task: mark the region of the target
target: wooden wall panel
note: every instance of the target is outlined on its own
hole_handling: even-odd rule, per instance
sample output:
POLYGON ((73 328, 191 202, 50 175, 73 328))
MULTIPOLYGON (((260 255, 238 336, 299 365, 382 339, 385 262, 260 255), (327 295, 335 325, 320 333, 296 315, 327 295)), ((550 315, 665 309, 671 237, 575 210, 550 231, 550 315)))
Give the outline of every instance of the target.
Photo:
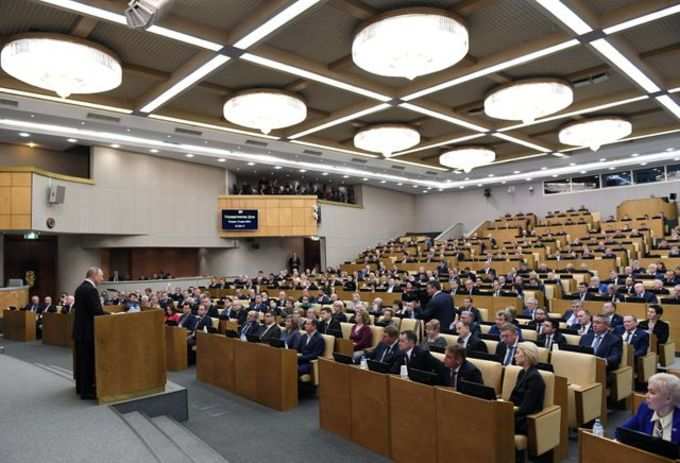
POLYGON ((32 214, 32 173, 28 172, 0 172, 0 230, 30 230, 32 227, 31 212, 32 214))
POLYGON ((316 196, 235 196, 218 196, 218 224, 220 236, 224 238, 271 237, 311 236, 318 234, 318 227, 313 216, 313 209, 318 203, 316 196), (221 209, 258 209, 258 231, 227 232, 221 230, 221 209))

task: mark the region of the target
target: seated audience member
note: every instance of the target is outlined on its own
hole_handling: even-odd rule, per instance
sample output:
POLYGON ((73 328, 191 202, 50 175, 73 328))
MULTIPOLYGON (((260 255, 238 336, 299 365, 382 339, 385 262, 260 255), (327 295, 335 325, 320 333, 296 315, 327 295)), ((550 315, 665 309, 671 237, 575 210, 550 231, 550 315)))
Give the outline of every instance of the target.
POLYGON ((646 291, 643 283, 639 282, 634 284, 634 292, 632 295, 632 297, 640 299, 644 302, 650 304, 655 304, 658 302, 656 294, 646 291))
POLYGON ((623 318, 623 324, 614 329, 614 333, 621 337, 623 344, 631 345, 634 350, 634 356, 639 357, 646 356, 649 344, 649 336, 647 332, 638 328, 638 322, 636 317, 632 315, 625 315, 623 318))
POLYGON ((281 333, 281 340, 285 342, 286 348, 298 350, 300 342, 302 335, 300 331, 298 321, 293 315, 288 315, 285 320, 285 325, 284 329, 281 333))
POLYGON ((381 298, 374 298, 374 299, 371 306, 370 313, 370 314, 375 316, 376 317, 382 315, 383 311, 383 302, 381 298))
POLYGON ((332 307, 333 314, 332 318, 340 323, 347 322, 347 317, 344 311, 344 303, 340 300, 333 302, 332 307))
POLYGON ((567 344, 567 341, 563 334, 559 332, 559 320, 553 319, 546 319, 543 323, 543 328, 542 332, 538 337, 537 343, 539 347, 543 347, 549 350, 553 350, 553 345, 557 345, 560 349, 563 345, 567 344))
POLYGON ((521 329, 511 322, 515 319, 509 309, 504 309, 506 310, 501 310, 496 313, 495 324, 489 330, 488 334, 492 336, 500 337, 501 328, 507 324, 514 326, 516 331, 516 335, 520 341, 522 340, 521 329))
POLYGON ((318 323, 316 319, 307 319, 304 326, 305 333, 300 340, 298 352, 298 374, 306 374, 311 372, 312 368, 311 361, 315 360, 324 353, 325 343, 322 335, 318 332, 317 327, 318 323))
POLYGON ((394 314, 393 310, 391 308, 387 308, 383 310, 382 315, 379 320, 374 324, 385 327, 388 326, 394 326, 398 331, 399 327, 399 320, 393 318, 394 314))
POLYGON ((535 308, 533 319, 528 322, 527 325, 529 328, 535 330, 539 336, 542 334, 544 327, 544 323, 547 319, 546 311, 542 308, 535 308))
POLYGON ((660 305, 652 304, 647 308, 647 319, 643 321, 639 324, 639 328, 647 332, 650 337, 653 333, 657 339, 657 352, 660 352, 659 347, 667 342, 669 337, 669 326, 665 321, 661 320, 663 313, 663 309, 660 305))
POLYGON ((592 317, 589 311, 584 309, 580 309, 576 315, 577 322, 574 324, 568 326, 569 329, 577 330, 579 335, 583 336, 587 334, 592 331, 592 317))
POLYGON ((401 310, 397 311, 396 315, 403 319, 413 319, 415 315, 415 309, 416 301, 404 301, 401 310))
POLYGON ((30 312, 39 313, 41 305, 40 300, 38 296, 32 296, 31 298, 31 302, 25 306, 23 310, 30 311, 30 312))
POLYGON ((641 403, 635 415, 629 418, 621 427, 648 434, 680 446, 680 379, 673 375, 665 373, 657 373, 649 379, 645 401, 641 403))
POLYGON ((141 306, 135 293, 131 293, 128 300, 125 304, 125 311, 128 312, 137 312, 141 311, 141 306))
POLYGON ((415 369, 435 373, 439 373, 439 369, 437 361, 429 352, 417 346, 417 337, 414 331, 408 330, 402 332, 399 337, 399 354, 395 357, 395 361, 393 362, 391 371, 395 374, 399 374, 401 370, 401 365, 406 365, 408 369, 415 369))
POLYGON ((189 302, 184 302, 182 305, 182 310, 183 312, 178 322, 178 326, 184 328, 189 331, 193 331, 197 320, 193 314, 189 302))
POLYGON ((622 343, 621 338, 609 331, 609 320, 607 316, 601 314, 593 317, 592 326, 592 330, 580 338, 579 345, 585 347, 591 347, 596 356, 605 359, 606 366, 608 371, 614 370, 618 368, 620 364, 622 355, 622 343))
POLYGON ((519 373, 514 389, 510 396, 510 400, 517 408, 515 412, 515 434, 527 434, 527 423, 526 416, 540 412, 543 408, 545 392, 545 383, 541 375, 536 366, 538 362, 539 353, 536 345, 529 342, 522 342, 517 345, 515 356, 515 363, 523 369, 519 373))
POLYGON ((208 315, 206 306, 202 304, 199 304, 197 312, 196 321, 194 328, 194 335, 196 331, 201 331, 210 327, 212 327, 212 318, 208 315))
POLYGON ((318 325, 318 329, 321 334, 329 334, 336 335, 341 332, 341 326, 339 321, 332 316, 331 309, 327 307, 322 307, 320 311, 320 320, 318 325))
POLYGON ((259 316, 258 312, 254 310, 249 310, 247 313, 247 319, 245 323, 241 327, 240 332, 240 336, 242 340, 246 340, 248 336, 257 336, 261 328, 259 322, 258 323, 259 316))
POLYGON ((459 311, 468 311, 471 313, 474 322, 479 323, 482 321, 481 311, 473 306, 473 299, 470 295, 463 298, 463 304, 459 311))
POLYGON ((164 310, 165 314, 165 320, 164 320, 166 324, 169 322, 176 324, 178 323, 180 319, 180 315, 175 310, 173 305, 169 303, 164 310))
POLYGON ((39 311, 40 316, 43 317, 45 313, 52 313, 57 312, 57 308, 52 304, 52 299, 50 296, 46 296, 42 305, 40 306, 39 311))
POLYGON ((481 372, 476 366, 466 359, 466 349, 461 345, 453 345, 447 346, 442 366, 439 370, 440 382, 442 385, 450 387, 457 390, 461 380, 480 384, 484 384, 481 372))
POLYGON ((470 311, 463 310, 460 315, 459 321, 461 321, 468 325, 470 331, 473 336, 481 337, 481 328, 479 323, 474 320, 474 316, 470 311))
POLYGON ((350 336, 353 346, 354 354, 353 354, 355 361, 360 358, 364 354, 364 350, 372 346, 372 332, 370 328, 370 319, 368 314, 365 310, 361 309, 355 314, 355 324, 352 328, 350 336))
POLYGON ((511 323, 504 323, 500 329, 500 342, 498 342, 495 353, 498 360, 500 362, 505 366, 515 364, 515 354, 520 340, 517 334, 517 327, 511 323))
POLYGON ((399 331, 393 326, 386 326, 383 332, 383 336, 380 343, 374 349, 365 351, 365 358, 374 360, 385 363, 392 364, 399 353, 399 349, 398 345, 399 339, 399 331))
POLYGON ((475 333, 471 332, 470 323, 462 319, 455 324, 456 332, 458 336, 457 343, 465 349, 467 353, 472 352, 488 352, 488 350, 485 342, 480 339, 475 333))
POLYGON ((64 304, 63 304, 61 309, 61 313, 66 314, 70 313, 73 307, 75 300, 75 299, 73 295, 67 295, 64 299, 64 304))
POLYGON ((274 340, 279 340, 281 337, 281 331, 280 327, 276 323, 275 315, 270 312, 266 312, 264 315, 264 324, 260 331, 259 336, 261 341, 267 343, 274 340))
POLYGON ((429 350, 431 345, 437 347, 444 349, 447 345, 446 339, 440 335, 440 325, 438 320, 433 319, 425 324, 425 329, 426 337, 421 341, 420 347, 425 350, 429 350))
POLYGON ((623 319, 620 315, 616 313, 616 303, 612 302, 605 302, 602 307, 603 314, 607 316, 609 321, 609 326, 614 330, 623 325, 623 319))
POLYGON ((538 308, 538 302, 535 298, 531 298, 526 301, 526 306, 522 312, 522 316, 525 317, 531 318, 533 320, 535 317, 536 312, 538 308))

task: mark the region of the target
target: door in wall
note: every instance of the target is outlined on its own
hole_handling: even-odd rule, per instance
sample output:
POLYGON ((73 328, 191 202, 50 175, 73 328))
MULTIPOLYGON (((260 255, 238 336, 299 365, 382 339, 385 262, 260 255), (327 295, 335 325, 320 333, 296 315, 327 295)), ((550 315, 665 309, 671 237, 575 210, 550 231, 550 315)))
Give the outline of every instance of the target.
POLYGON ((29 291, 31 296, 38 295, 42 299, 46 296, 51 296, 55 302, 58 297, 56 293, 57 281, 57 263, 58 249, 56 236, 41 236, 36 239, 25 239, 23 235, 4 235, 4 271, 5 285, 9 279, 22 279, 26 285, 27 273, 31 272, 34 277, 33 284, 29 291))

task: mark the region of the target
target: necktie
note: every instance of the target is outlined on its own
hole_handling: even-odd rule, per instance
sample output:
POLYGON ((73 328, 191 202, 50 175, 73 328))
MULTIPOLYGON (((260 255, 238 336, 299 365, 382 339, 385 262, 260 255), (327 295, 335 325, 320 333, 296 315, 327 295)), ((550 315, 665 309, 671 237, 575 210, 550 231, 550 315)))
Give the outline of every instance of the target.
POLYGON ((384 362, 384 360, 386 356, 390 349, 390 347, 389 347, 385 349, 384 349, 380 359, 380 362, 384 362))
POLYGON ((663 438, 663 430, 664 432, 663 426, 660 419, 659 419, 655 421, 654 432, 654 436, 659 438, 663 438))
POLYGON ((596 336, 593 342, 592 347, 594 352, 597 352, 597 348, 598 349, 602 339, 601 335, 597 335, 599 336, 596 336))
POLYGON ((545 347, 550 350, 552 346, 552 335, 548 335, 548 336, 545 343, 545 347))
POLYGON ((511 364, 513 355, 514 346, 510 347, 506 347, 506 356, 503 363, 506 366, 510 364, 511 364))
POLYGON ((451 380, 450 382, 452 388, 457 389, 457 370, 453 370, 452 368, 451 373, 451 380))
POLYGON ((626 335, 626 341, 625 339, 626 344, 630 344, 632 338, 632 334, 631 332, 627 332, 626 335))

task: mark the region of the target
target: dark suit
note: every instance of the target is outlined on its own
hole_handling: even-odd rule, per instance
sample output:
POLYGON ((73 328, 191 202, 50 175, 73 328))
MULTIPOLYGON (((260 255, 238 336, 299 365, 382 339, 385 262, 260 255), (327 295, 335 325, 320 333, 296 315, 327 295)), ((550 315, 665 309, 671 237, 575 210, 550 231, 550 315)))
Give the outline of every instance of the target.
MULTIPOLYGON (((651 419, 654 414, 645 401, 639 407, 636 414, 628 419, 621 427, 644 433, 648 435, 653 435, 654 423, 651 419)), ((680 445, 680 408, 675 406, 673 413, 673 419, 671 437, 671 442, 677 445, 680 445)))
MULTIPOLYGON (((510 362, 506 362, 506 357, 508 354, 508 346, 503 342, 498 342, 495 353, 497 358, 502 364, 507 365, 515 365, 515 356, 517 345, 512 346, 513 352, 510 358, 510 362)), ((519 338, 516 343, 520 342, 519 338)))
POLYGON ((302 336, 299 330, 294 330, 292 333, 282 332, 281 338, 286 344, 287 348, 292 349, 299 350, 299 347, 302 336))
POLYGON ((309 373, 312 369, 311 361, 316 359, 323 354, 325 347, 325 343, 323 338, 317 330, 310 338, 308 334, 303 335, 299 345, 299 353, 301 354, 298 358, 298 372, 301 374, 309 373))
MULTIPOLYGON (((657 347, 662 344, 664 344, 668 341, 669 335, 669 325, 665 321, 661 320, 657 320, 654 325, 653 332, 657 339, 657 347)), ((648 320, 645 320, 640 323, 638 327, 643 330, 649 332, 649 324, 648 320)))
MULTIPOLYGON (((622 356, 622 340, 614 334, 608 332, 601 336, 603 336, 601 341, 594 353, 597 357, 606 359, 607 363, 607 370, 614 370, 618 368, 620 364, 622 356)), ((595 338, 595 332, 591 331, 581 337, 579 344, 580 346, 591 347, 595 338)))
POLYGON ((623 326, 623 317, 620 315, 615 313, 611 315, 610 322, 610 327, 614 329, 620 326, 623 326))
POLYGON ((72 307, 69 305, 63 305, 62 308, 62 312, 63 314, 67 314, 70 313, 72 307))
POLYGON ((519 408, 515 413, 515 434, 527 434, 527 427, 526 416, 542 411, 545 392, 545 383, 536 367, 531 367, 525 370, 523 368, 518 375, 516 384, 510 396, 510 401, 519 408))
POLYGON ((649 336, 647 332, 638 328, 633 331, 632 336, 629 335, 622 325, 613 331, 621 338, 624 343, 629 344, 633 347, 635 356, 646 356, 649 345, 649 336))
POLYGON ((86 280, 76 289, 75 294, 76 301, 74 305, 75 316, 73 328, 74 350, 74 377, 76 381, 76 391, 83 398, 91 398, 96 396, 95 384, 95 360, 94 337, 94 316, 109 315, 103 311, 98 291, 92 283, 86 280))
POLYGON ((365 352, 365 358, 387 363, 392 364, 397 356, 400 354, 398 345, 398 341, 396 341, 390 345, 385 345, 382 341, 377 345, 375 349, 365 352))
POLYGON ((548 336, 544 334, 539 335, 537 341, 538 346, 546 348, 550 350, 552 349, 552 345, 556 344, 560 347, 567 344, 567 341, 563 334, 559 332, 551 334, 552 338, 548 343, 548 336))
POLYGON ((202 317, 203 318, 197 316, 195 317, 195 321, 193 329, 194 332, 198 331, 202 331, 207 328, 212 327, 212 321, 211 317, 206 314, 206 315, 202 317))
POLYGON ((395 359, 392 364, 392 373, 399 374, 402 365, 407 365, 408 368, 431 372, 438 372, 437 360, 431 355, 429 351, 424 350, 417 346, 412 349, 410 359, 407 359, 407 352, 401 352, 395 356, 395 359))
POLYGON ((269 327, 263 325, 260 331, 259 335, 262 342, 269 342, 273 340, 279 340, 281 337, 281 330, 279 326, 275 323, 274 323, 269 327))
POLYGON ((257 336, 260 330, 260 324, 257 322, 248 322, 241 327, 240 335, 243 336, 257 336))
POLYGON ((635 297, 640 298, 646 303, 657 303, 658 300, 656 294, 646 291, 641 292, 643 293, 637 294, 633 294, 632 297, 635 297))
POLYGON ((323 334, 337 333, 341 333, 341 328, 340 321, 336 319, 332 318, 328 321, 323 320, 319 322, 318 327, 318 331, 323 334))
POLYGON ((191 313, 183 314, 180 318, 178 322, 178 326, 182 327, 189 331, 193 331, 198 320, 196 316, 191 313))
POLYGON ((440 324, 442 330, 449 330, 449 328, 454 319, 454 314, 455 310, 453 304, 453 299, 448 293, 440 292, 433 296, 423 309, 416 313, 416 318, 427 320, 435 319, 439 320, 440 324))
POLYGON ((466 348, 466 353, 475 352, 488 352, 488 349, 486 343, 474 334, 470 334, 470 335, 465 344, 460 336, 458 339, 458 344, 462 345, 466 348))
POLYGON ((483 380, 481 372, 474 364, 467 360, 465 360, 458 370, 457 373, 446 367, 442 363, 440 370, 439 369, 440 383, 445 386, 453 387, 457 390, 459 390, 461 380, 467 381, 480 384, 483 384, 483 380))

